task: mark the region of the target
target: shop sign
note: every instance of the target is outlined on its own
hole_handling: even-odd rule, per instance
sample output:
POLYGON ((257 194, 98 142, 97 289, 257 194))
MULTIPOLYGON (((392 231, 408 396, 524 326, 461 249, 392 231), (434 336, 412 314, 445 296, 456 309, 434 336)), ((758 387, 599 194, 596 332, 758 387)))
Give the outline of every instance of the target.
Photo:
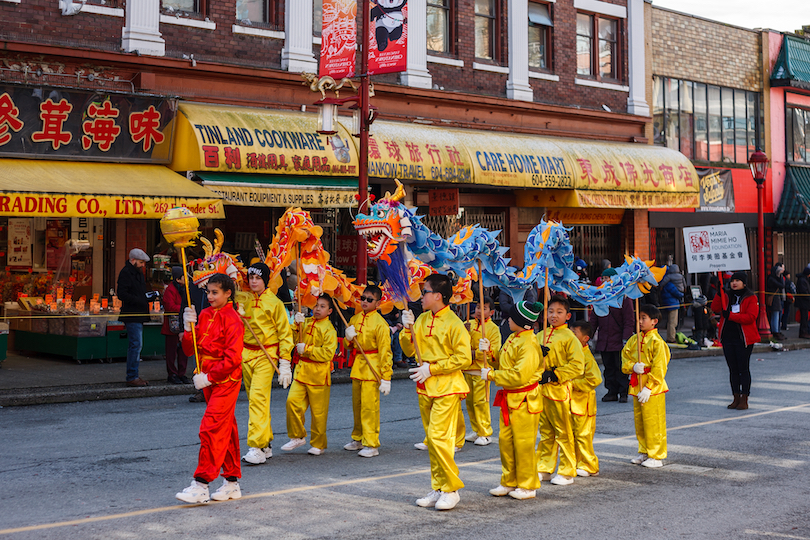
POLYGON ((459 189, 437 189, 435 190, 429 190, 429 215, 434 216, 457 216, 459 212, 459 189))
POLYGON ((32 266, 32 220, 25 218, 10 218, 8 221, 8 251, 7 264, 10 266, 32 266))
POLYGON ((375 2, 367 2, 370 13, 369 41, 370 45, 368 53, 368 71, 370 75, 377 74, 401 72, 406 70, 408 30, 407 17, 407 0, 384 0, 375 2))
POLYGON ((321 208, 327 207, 346 208, 357 206, 356 191, 331 189, 314 187, 310 188, 290 188, 285 186, 265 185, 248 186, 240 185, 227 185, 205 182, 204 187, 222 197, 223 203, 228 205, 245 206, 321 208))
POLYGON ((566 225, 617 225, 621 223, 624 213, 624 209, 611 209, 597 210, 574 208, 548 208, 546 212, 546 220, 561 222, 566 225))
POLYGON ((322 36, 319 77, 330 76, 336 79, 347 77, 352 78, 355 72, 357 43, 357 26, 356 22, 357 6, 356 0, 324 0, 322 11, 322 36))
POLYGON ((102 161, 168 163, 170 159, 173 134, 173 121, 176 109, 176 100, 132 95, 41 87, 0 85, 0 156, 13 157, 35 157, 47 159, 74 159, 84 161, 102 161))
POLYGON ((620 192, 575 190, 578 206, 590 208, 613 208, 636 209, 665 208, 685 208, 696 207, 698 203, 698 193, 640 192, 620 192))
POLYGON ((690 273, 751 270, 750 262, 744 225, 739 223, 720 225, 684 228, 683 230, 688 272, 690 273))
POLYGON ((193 204, 188 204, 188 198, 182 197, 120 196, 98 196, 74 194, 39 194, 2 192, 0 196, 0 216, 17 216, 63 218, 73 217, 118 218, 135 218, 160 219, 170 209, 176 206, 184 206, 188 208, 200 218, 225 218, 221 199, 195 199, 193 204))
POLYGON ((354 267, 357 263, 358 245, 358 241, 359 237, 356 235, 338 235, 336 238, 336 254, 335 263, 337 267, 344 268, 354 267))
POLYGON ((700 186, 700 207, 695 211, 704 212, 712 212, 735 213, 735 206, 733 184, 731 171, 726 169, 702 169, 696 169, 699 178, 700 186))

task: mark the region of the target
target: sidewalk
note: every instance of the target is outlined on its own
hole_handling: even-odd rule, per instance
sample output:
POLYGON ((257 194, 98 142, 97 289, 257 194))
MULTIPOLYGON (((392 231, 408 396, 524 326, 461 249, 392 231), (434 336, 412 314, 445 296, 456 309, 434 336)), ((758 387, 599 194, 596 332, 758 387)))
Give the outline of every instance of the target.
MULTIPOLYGON (((69 358, 52 355, 24 356, 10 352, 6 360, 0 363, 0 407, 97 400, 176 395, 192 395, 195 391, 192 385, 175 385, 167 383, 165 361, 161 358, 143 360, 140 365, 140 377, 151 383, 148 387, 130 388, 125 385, 125 364, 123 360, 111 363, 88 363, 78 364, 69 358)), ((792 324, 785 333, 788 339, 782 342, 784 350, 792 350, 810 348, 810 340, 798 339, 798 324, 792 324)), ((692 351, 684 349, 672 348, 672 359, 722 356, 722 349, 705 349, 692 351)), ((347 367, 333 373, 332 384, 350 383, 349 371, 347 367)), ((754 356, 778 351, 765 344, 757 344, 754 348, 754 356)), ((394 369, 393 379, 406 379, 409 374, 406 369, 394 369)), ((189 373, 194 369, 190 364, 189 373)))

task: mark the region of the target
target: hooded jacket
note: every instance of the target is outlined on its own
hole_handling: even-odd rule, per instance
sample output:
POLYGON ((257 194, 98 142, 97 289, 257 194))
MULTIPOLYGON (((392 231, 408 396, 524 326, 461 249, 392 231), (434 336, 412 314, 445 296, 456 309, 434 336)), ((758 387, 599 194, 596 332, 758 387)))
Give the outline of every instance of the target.
POLYGON ((783 311, 783 298, 785 287, 785 281, 783 275, 778 271, 784 267, 781 263, 777 263, 773 267, 767 279, 766 286, 766 293, 772 297, 771 304, 767 307, 767 311, 783 311))

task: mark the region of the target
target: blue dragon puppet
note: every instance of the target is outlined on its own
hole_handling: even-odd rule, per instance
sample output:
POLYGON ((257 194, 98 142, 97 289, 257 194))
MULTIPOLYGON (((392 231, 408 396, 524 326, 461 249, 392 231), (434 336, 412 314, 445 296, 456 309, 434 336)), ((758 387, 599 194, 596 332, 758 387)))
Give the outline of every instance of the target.
POLYGON ((497 286, 519 301, 531 286, 544 286, 547 274, 549 290, 566 294, 583 304, 592 306, 598 315, 606 315, 610 306, 620 307, 624 296, 634 299, 639 297, 662 277, 664 269, 652 268, 652 261, 626 257, 625 263, 616 269, 618 275, 598 286, 581 283, 573 269, 574 256, 567 229, 558 223, 543 221, 533 229, 527 239, 525 250, 526 267, 520 272, 508 265, 510 259, 503 257, 509 248, 501 247, 497 239, 498 231, 489 231, 477 225, 464 227, 457 233, 446 240, 429 230, 422 222, 422 216, 417 216, 401 202, 405 195, 403 185, 397 181, 397 190, 372 205, 368 214, 358 214, 353 223, 358 233, 366 239, 369 258, 377 263, 381 281, 394 297, 405 298, 412 287, 408 264, 415 258, 437 272, 466 276, 481 263, 484 286, 497 286))

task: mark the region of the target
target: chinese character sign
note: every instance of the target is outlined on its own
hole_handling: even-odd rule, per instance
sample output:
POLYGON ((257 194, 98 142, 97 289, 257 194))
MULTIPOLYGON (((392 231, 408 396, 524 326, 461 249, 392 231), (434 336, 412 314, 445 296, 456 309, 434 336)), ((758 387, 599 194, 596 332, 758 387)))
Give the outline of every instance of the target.
POLYGON ((49 88, 0 85, 0 156, 12 157, 73 158, 84 161, 105 161, 166 163, 170 161, 173 133, 173 121, 176 107, 173 100, 141 96, 49 88))
POLYGON ((459 211, 459 189, 436 189, 434 190, 429 190, 429 215, 433 216, 448 215, 457 216, 459 211))
POLYGON ((401 72, 406 70, 407 51, 407 0, 378 0, 369 2, 371 24, 369 30, 370 34, 369 63, 368 70, 369 74, 377 74, 401 72))
POLYGON ((354 235, 350 236, 346 235, 338 235, 336 238, 336 250, 335 265, 340 268, 350 268, 356 266, 357 262, 358 244, 358 236, 354 235))
POLYGON ((319 73, 319 77, 330 76, 336 79, 354 76, 356 60, 357 38, 357 26, 356 22, 357 6, 356 0, 323 0, 323 7, 321 55, 319 73))
POLYGON ((685 228, 683 230, 688 271, 691 273, 750 270, 750 263, 747 240, 743 223, 685 228))

